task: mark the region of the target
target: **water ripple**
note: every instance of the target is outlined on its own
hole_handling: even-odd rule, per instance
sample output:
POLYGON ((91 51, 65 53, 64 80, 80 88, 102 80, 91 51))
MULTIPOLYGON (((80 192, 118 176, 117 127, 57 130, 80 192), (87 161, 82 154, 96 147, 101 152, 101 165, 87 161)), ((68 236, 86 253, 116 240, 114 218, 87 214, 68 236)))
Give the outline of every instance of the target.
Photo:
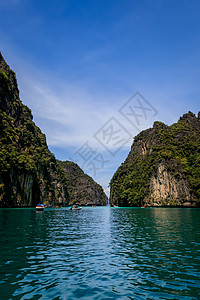
POLYGON ((1 239, 0 284, 2 299, 88 299, 143 299, 174 299, 189 300, 200 299, 199 287, 200 283, 200 209, 122 209, 100 208, 84 208, 78 212, 73 212, 68 209, 51 209, 39 213, 32 209, 16 210, 0 210, 1 239))

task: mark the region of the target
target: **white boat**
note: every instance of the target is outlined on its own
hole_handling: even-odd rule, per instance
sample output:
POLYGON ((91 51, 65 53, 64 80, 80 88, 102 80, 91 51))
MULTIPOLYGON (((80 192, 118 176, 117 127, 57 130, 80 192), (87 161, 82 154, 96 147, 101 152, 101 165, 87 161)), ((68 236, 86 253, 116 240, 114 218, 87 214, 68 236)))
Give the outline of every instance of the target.
POLYGON ((81 210, 83 208, 77 205, 72 205, 70 209, 71 210, 81 210))
POLYGON ((44 211, 45 207, 45 204, 37 204, 36 206, 36 210, 39 211, 44 211))

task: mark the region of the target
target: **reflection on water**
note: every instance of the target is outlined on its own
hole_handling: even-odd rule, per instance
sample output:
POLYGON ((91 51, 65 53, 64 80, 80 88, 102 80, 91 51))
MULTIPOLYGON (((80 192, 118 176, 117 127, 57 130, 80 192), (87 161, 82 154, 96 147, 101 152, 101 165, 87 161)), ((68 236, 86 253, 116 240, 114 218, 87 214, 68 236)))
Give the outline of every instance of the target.
POLYGON ((199 287, 200 281, 200 209, 171 209, 167 208, 143 209, 138 208, 134 209, 114 209, 107 207, 103 208, 84 208, 80 211, 71 211, 67 209, 50 209, 43 212, 37 212, 32 209, 0 209, 1 242, 0 281, 1 299, 137 299, 200 299, 199 287))

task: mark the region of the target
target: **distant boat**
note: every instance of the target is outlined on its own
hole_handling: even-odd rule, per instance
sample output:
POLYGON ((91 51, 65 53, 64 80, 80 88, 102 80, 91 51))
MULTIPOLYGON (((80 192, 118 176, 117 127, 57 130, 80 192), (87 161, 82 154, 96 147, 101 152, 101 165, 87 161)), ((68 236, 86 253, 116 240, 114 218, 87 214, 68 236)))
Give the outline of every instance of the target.
POLYGON ((45 207, 45 204, 37 204, 36 206, 36 210, 39 211, 44 211, 45 207))
POLYGON ((115 208, 118 208, 118 205, 114 205, 115 208))
POLYGON ((81 210, 83 208, 77 205, 72 205, 74 206, 71 206, 70 210, 81 210))

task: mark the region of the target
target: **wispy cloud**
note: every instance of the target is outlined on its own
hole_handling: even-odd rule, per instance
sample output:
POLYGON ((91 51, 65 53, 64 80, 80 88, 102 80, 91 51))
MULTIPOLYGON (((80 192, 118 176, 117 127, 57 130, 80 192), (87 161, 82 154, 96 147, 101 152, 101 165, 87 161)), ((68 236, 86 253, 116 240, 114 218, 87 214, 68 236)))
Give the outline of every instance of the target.
POLYGON ((111 106, 104 107, 99 105, 100 101, 99 99, 93 100, 87 91, 77 86, 71 86, 63 83, 63 91, 58 90, 55 82, 54 88, 40 82, 37 78, 24 75, 21 79, 22 89, 21 97, 23 102, 27 104, 32 109, 35 121, 43 130, 47 134, 49 145, 66 146, 79 146, 93 135, 100 125, 104 123, 112 110, 111 106))
POLYGON ((47 136, 48 144, 51 146, 66 147, 79 147, 84 143, 89 140, 94 147, 102 147, 93 136, 111 117, 120 118, 118 110, 123 103, 120 97, 111 99, 110 96, 104 95, 93 94, 79 84, 78 83, 70 84, 64 81, 57 80, 49 75, 35 69, 31 66, 28 66, 22 63, 20 65, 21 67, 18 78, 21 100, 32 109, 35 122, 47 136), (52 87, 52 81, 54 82, 52 87))
POLYGON ((53 88, 40 82, 43 82, 36 77, 25 76, 25 72, 22 79, 21 77, 22 93, 21 97, 23 102, 27 104, 32 110, 36 124, 46 133, 49 146, 66 147, 79 147, 87 141, 89 141, 90 145, 98 149, 102 147, 108 151, 114 148, 127 148, 131 143, 133 136, 139 133, 140 129, 144 129, 152 124, 155 119, 151 118, 146 120, 144 124, 142 122, 139 127, 130 122, 129 119, 124 117, 119 110, 125 104, 126 106, 127 98, 122 103, 121 99, 116 99, 108 103, 103 99, 96 98, 95 101, 88 91, 75 85, 67 85, 63 83, 63 89, 57 88, 56 81, 53 88), (118 105, 113 105, 114 101, 118 105))

